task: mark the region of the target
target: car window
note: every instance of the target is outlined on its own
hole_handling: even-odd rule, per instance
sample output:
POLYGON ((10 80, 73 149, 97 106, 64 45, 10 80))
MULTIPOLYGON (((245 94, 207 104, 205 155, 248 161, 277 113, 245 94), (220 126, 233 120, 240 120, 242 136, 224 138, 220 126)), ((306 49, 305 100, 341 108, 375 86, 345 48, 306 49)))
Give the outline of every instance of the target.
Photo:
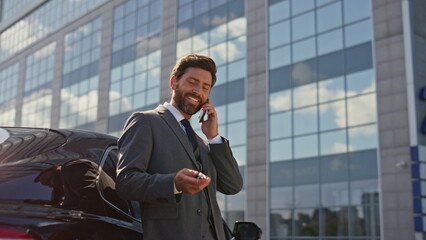
POLYGON ((111 197, 111 194, 108 194, 108 190, 115 190, 116 170, 118 159, 117 146, 110 146, 105 152, 100 164, 99 173, 101 177, 103 173, 109 177, 106 178, 100 177, 97 184, 98 189, 102 197, 106 202, 114 207, 118 211, 136 220, 140 221, 141 217, 140 208, 139 202, 135 201, 127 201, 111 197), (127 205, 124 209, 123 205, 127 205))

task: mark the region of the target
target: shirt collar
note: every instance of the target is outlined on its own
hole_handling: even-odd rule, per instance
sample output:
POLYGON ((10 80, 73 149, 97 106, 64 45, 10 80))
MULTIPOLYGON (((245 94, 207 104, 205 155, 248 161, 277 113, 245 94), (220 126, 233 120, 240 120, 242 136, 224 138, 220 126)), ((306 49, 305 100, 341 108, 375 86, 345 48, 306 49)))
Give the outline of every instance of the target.
POLYGON ((180 121, 184 119, 184 117, 178 109, 169 103, 167 102, 166 101, 163 105, 168 109, 179 123, 180 123, 180 121))

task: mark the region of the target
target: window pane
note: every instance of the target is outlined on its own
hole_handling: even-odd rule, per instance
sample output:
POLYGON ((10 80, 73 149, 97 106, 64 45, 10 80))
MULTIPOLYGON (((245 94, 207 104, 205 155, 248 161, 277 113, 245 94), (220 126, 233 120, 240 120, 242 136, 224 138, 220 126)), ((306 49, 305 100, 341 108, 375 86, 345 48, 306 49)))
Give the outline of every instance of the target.
POLYGON ((334 183, 324 184, 320 187, 322 187, 322 202, 323 206, 337 206, 348 205, 349 203, 349 189, 348 182, 341 182, 337 183, 334 183))
POLYGON ((284 186, 292 186, 293 184, 293 161, 281 161, 279 162, 274 162, 270 163, 270 185, 271 187, 284 186))
POLYGON ((347 152, 346 134, 346 130, 342 130, 338 131, 328 132, 320 134, 320 147, 321 145, 320 154, 323 155, 334 154, 339 153, 343 153, 347 152))
POLYGON ((349 139, 349 151, 354 151, 377 148, 377 127, 374 123, 374 125, 359 127, 350 128, 348 131, 349 139))
POLYGON ((293 49, 293 62, 297 62, 313 58, 316 56, 316 51, 315 38, 311 38, 306 40, 305 40, 295 43, 292 45, 293 49))
POLYGON ((229 64, 228 82, 229 81, 231 81, 246 77, 246 62, 244 58, 243 60, 237 61, 229 64))
POLYGON ((375 194, 376 201, 376 205, 372 205, 360 206, 349 210, 352 212, 348 215, 351 216, 350 222, 353 234, 355 236, 376 236, 376 240, 380 234, 380 219, 378 201, 378 193, 375 194))
MULTIPOLYGON (((208 32, 204 32, 204 33, 199 34, 193 37, 192 38, 193 42, 193 46, 194 52, 197 52, 208 48, 208 32)), ((190 43, 189 39, 188 42, 189 43, 190 43)), ((190 49, 190 44, 189 47, 190 49)), ((185 41, 187 41, 186 39, 185 41)))
POLYGON ((342 24, 341 4, 342 3, 338 2, 337 3, 329 5, 325 7, 318 9, 317 14, 318 22, 317 20, 318 27, 317 31, 318 33, 332 29, 341 26, 342 24))
POLYGON ((320 118, 320 131, 323 131, 335 129, 342 128, 346 127, 346 114, 345 101, 337 101, 339 102, 334 102, 327 104, 322 104, 319 106, 320 118))
POLYGON ((308 185, 296 186, 295 189, 295 206, 298 207, 314 207, 319 205, 319 185, 315 184, 313 185, 308 185))
POLYGON ((371 0, 355 0, 357 1, 349 0, 344 0, 343 5, 344 3, 344 15, 345 23, 348 23, 352 22, 365 18, 370 17, 372 12, 371 8, 371 4, 372 4, 371 0))
POLYGON ((345 27, 345 46, 348 47, 360 44, 366 42, 371 41, 372 39, 372 27, 371 20, 370 19, 345 27))
MULTIPOLYGON (((247 31, 246 30, 246 25, 247 25, 245 17, 240 17, 228 23, 228 38, 234 38, 243 35, 245 35, 247 31)), ((245 37, 244 38, 245 40, 245 37)))
POLYGON ((378 180, 376 179, 369 179, 367 180, 363 180, 351 182, 350 186, 351 196, 351 204, 355 205, 359 205, 363 203, 366 203, 375 202, 374 197, 372 201, 371 197, 376 195, 377 193, 378 195, 378 180))
POLYGON ((292 98, 291 97, 291 90, 283 90, 283 91, 272 93, 271 92, 269 101, 270 107, 269 105, 271 114, 272 113, 275 112, 288 110, 291 109, 292 98))
POLYGON ((282 208, 289 208, 293 206, 293 188, 291 187, 273 187, 275 188, 271 188, 270 192, 271 200, 271 209, 282 208))
POLYGON ((292 143, 291 139, 283 139, 285 140, 271 141, 270 144, 270 161, 272 162, 277 161, 288 160, 292 159, 292 143))
MULTIPOLYGON (((315 33, 315 20, 313 11, 308 13, 294 18, 292 22, 292 39, 293 41, 310 36, 314 35, 315 33)), ((281 35, 283 35, 283 32, 281 32, 281 35)))
POLYGON ((314 6, 314 0, 292 0, 291 4, 292 8, 292 15, 296 15, 302 12, 312 9, 314 6))
POLYGON ((239 122, 231 124, 228 125, 227 134, 228 132, 228 138, 231 139, 232 139, 232 144, 234 145, 245 144, 246 142, 246 126, 245 121, 243 122, 239 122))
POLYGON ((348 122, 348 126, 354 126, 363 124, 372 123, 376 121, 376 94, 369 94, 347 99, 348 122))
POLYGON ((270 51, 269 56, 269 69, 274 69, 283 66, 289 65, 291 62, 291 58, 290 47, 288 46, 283 46, 285 47, 278 48, 270 51))
MULTIPOLYGON (((228 112, 227 117, 228 115, 227 121, 230 122, 231 122, 239 120, 244 120, 246 117, 246 102, 244 101, 238 101, 240 102, 236 102, 228 104, 228 112)), ((224 117, 221 115, 217 115, 222 117, 224 117)))
POLYGON ((347 181, 349 180, 349 170, 348 159, 347 154, 334 154, 336 155, 323 156, 320 158, 321 164, 320 162, 321 172, 321 182, 324 183, 347 181))
POLYGON ((280 237, 287 236, 292 236, 293 234, 293 227, 292 210, 285 210, 279 211, 275 210, 270 212, 270 233, 271 237, 280 236, 280 237))
POLYGON ((244 36, 228 42, 228 61, 233 61, 238 59, 245 58, 246 52, 246 37, 244 36))
POLYGON ((294 113, 294 133, 295 135, 299 135, 308 133, 312 133, 317 131, 317 108, 315 105, 314 107, 304 108, 305 109, 295 110, 294 113))
POLYGON ((345 97, 344 84, 344 78, 342 77, 339 77, 331 79, 327 80, 324 80, 318 83, 319 101, 319 102, 323 102, 332 100, 341 99, 345 97))
POLYGON ((305 106, 313 105, 317 103, 317 84, 315 83, 311 83, 313 84, 309 84, 294 88, 293 89, 293 108, 297 108, 305 106))
POLYGON ((360 151, 349 153, 350 173, 350 179, 353 180, 377 179, 378 173, 377 168, 378 170, 377 161, 377 150, 368 150, 366 151, 360 151))
POLYGON ((226 36, 227 32, 226 25, 221 25, 217 27, 210 30, 210 44, 213 45, 217 44, 218 43, 222 42, 226 40, 226 36))
POLYGON ((292 130, 292 125, 291 112, 286 112, 282 113, 276 114, 270 116, 270 139, 273 139, 287 137, 291 136, 292 130))
POLYGON ((347 97, 352 96, 360 94, 368 93, 376 91, 375 90, 375 84, 374 73, 372 69, 367 70, 347 75, 346 80, 347 78, 347 97))
POLYGON ((269 48, 273 48, 282 45, 286 44, 290 42, 290 28, 289 21, 286 21, 270 26, 269 33, 269 48))
MULTIPOLYGON (((299 209, 295 211, 295 235, 298 236, 319 236, 319 218, 318 209, 299 209)), ((306 196, 307 199, 310 196, 306 196)))
POLYGON ((290 8, 289 5, 289 1, 285 0, 287 1, 282 1, 273 5, 269 6, 269 23, 273 23, 287 18, 289 17, 289 12, 290 8))
POLYGON ((246 155, 247 149, 245 145, 241 146, 235 147, 232 147, 232 149, 233 155, 237 161, 239 167, 247 165, 246 164, 246 159, 247 159, 246 155))
POLYGON ((339 29, 334 31, 325 33, 318 36, 318 54, 321 55, 335 51, 339 50, 343 48, 343 34, 341 29, 339 29))
POLYGON ((343 207, 341 208, 326 208, 322 210, 323 212, 322 214, 324 222, 322 226, 323 227, 323 231, 326 236, 348 236, 349 234, 349 223, 348 225, 349 219, 349 214, 348 207, 343 207))
POLYGON ((294 151, 295 158, 302 158, 309 157, 318 156, 318 137, 315 133, 315 135, 311 135, 307 136, 299 137, 294 138, 294 151))
POLYGON ((294 185, 298 185, 317 184, 319 181, 319 162, 318 158, 314 157, 316 158, 302 159, 294 161, 294 185))

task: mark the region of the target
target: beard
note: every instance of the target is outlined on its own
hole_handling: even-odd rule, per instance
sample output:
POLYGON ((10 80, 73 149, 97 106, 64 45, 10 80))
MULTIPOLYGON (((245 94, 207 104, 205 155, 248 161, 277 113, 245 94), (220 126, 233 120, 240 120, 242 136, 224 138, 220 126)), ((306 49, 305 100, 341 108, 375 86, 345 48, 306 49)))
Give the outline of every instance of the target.
POLYGON ((177 87, 174 93, 173 98, 174 101, 177 105, 179 109, 180 110, 186 114, 191 115, 192 115, 198 112, 202 107, 201 98, 195 95, 196 94, 188 93, 185 94, 177 87), (196 106, 191 105, 193 104, 185 103, 185 97, 187 97, 190 96, 199 100, 199 104, 196 106))

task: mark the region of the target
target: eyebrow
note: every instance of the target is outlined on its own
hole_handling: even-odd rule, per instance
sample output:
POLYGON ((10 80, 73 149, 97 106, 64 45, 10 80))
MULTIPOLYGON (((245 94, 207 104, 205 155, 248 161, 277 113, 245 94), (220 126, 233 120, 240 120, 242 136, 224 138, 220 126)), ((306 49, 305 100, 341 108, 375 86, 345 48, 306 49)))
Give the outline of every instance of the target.
MULTIPOLYGON (((188 78, 195 80, 199 82, 201 82, 199 79, 191 76, 191 77, 188 78)), ((207 86, 211 88, 211 84, 205 83, 203 83, 203 86, 207 86)))

